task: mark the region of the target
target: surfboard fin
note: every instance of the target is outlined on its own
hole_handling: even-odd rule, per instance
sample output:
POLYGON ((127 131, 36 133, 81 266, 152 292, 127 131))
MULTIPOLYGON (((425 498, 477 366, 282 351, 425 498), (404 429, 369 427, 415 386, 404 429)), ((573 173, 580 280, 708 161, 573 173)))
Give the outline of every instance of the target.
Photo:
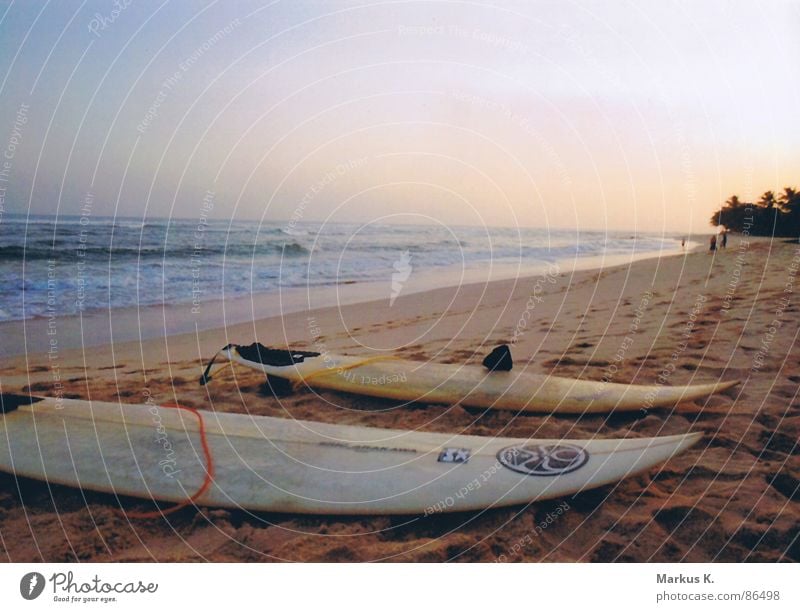
POLYGON ((489 371, 510 371, 513 367, 513 361, 510 349, 508 345, 504 344, 496 347, 485 357, 482 363, 489 371))

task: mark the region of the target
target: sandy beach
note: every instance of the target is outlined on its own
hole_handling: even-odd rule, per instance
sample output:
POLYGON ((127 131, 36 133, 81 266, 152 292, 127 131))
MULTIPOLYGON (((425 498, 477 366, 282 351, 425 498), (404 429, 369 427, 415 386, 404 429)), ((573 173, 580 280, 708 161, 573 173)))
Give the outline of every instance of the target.
MULTIPOLYGON (((157 402, 177 402, 199 408, 345 424, 488 436, 600 438, 704 432, 701 443, 659 469, 572 497, 507 509, 423 517, 337 517, 260 514, 206 508, 186 509, 163 519, 127 520, 114 497, 0 475, 0 559, 17 562, 118 561, 583 561, 800 561, 800 506, 798 442, 800 431, 798 308, 800 249, 781 240, 732 238, 725 250, 712 255, 703 250, 596 270, 550 272, 528 278, 459 285, 399 296, 390 307, 388 298, 268 317, 195 333, 171 334, 138 342, 135 318, 129 319, 124 340, 85 348, 62 348, 49 357, 38 338, 37 350, 0 361, 1 391, 139 403, 150 393, 157 402), (228 342, 248 344, 256 340, 268 346, 304 348, 362 355, 388 350, 408 359, 448 363, 478 363, 496 344, 511 343, 516 368, 586 379, 645 384, 661 379, 672 385, 739 379, 742 385, 700 403, 687 402, 672 410, 652 410, 647 413, 573 418, 417 404, 393 410, 390 402, 330 392, 301 391, 282 398, 271 396, 259 374, 239 367, 201 388, 197 382, 207 359, 228 342)), ((4 343, 47 332, 40 324, 4 328, 4 343)), ((76 334, 74 321, 60 323, 59 335, 76 334)), ((125 509, 145 508, 141 501, 124 499, 125 509)))

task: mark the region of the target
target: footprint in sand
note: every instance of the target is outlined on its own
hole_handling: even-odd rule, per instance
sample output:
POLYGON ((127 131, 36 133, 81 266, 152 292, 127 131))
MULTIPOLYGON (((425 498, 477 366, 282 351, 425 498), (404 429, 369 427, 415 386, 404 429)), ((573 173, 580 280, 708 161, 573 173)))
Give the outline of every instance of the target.
POLYGON ((766 475, 766 480, 769 485, 787 499, 796 502, 800 502, 800 481, 787 471, 784 471, 766 475))
POLYGON ((575 359, 565 355, 560 358, 548 360, 542 364, 549 367, 566 366, 581 366, 604 367, 610 366, 610 362, 603 360, 587 360, 575 359))
POLYGON ((23 388, 23 392, 29 393, 34 392, 47 392, 52 390, 52 383, 48 382, 39 382, 37 383, 33 383, 24 387, 23 388))
POLYGON ((784 459, 784 455, 795 455, 800 454, 800 444, 798 440, 782 433, 776 432, 763 431, 759 437, 759 441, 764 444, 762 456, 779 460, 784 459), (767 455, 772 455, 772 457, 767 457, 767 455))
POLYGON ((797 394, 797 386, 783 386, 781 387, 777 387, 772 389, 771 395, 784 399, 793 399, 797 394))

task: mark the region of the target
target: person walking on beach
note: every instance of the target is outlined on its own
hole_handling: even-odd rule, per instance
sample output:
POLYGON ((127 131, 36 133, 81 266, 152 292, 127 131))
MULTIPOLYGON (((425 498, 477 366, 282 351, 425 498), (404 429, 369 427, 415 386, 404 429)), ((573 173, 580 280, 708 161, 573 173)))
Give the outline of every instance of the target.
POLYGON ((681 242, 681 246, 683 250, 685 247, 685 238, 682 238, 681 242))
POLYGON ((712 235, 710 239, 710 249, 709 247, 710 252, 712 252, 716 251, 717 237, 716 235, 712 235))
POLYGON ((725 249, 727 245, 727 231, 723 231, 722 234, 721 244, 721 248, 725 249))

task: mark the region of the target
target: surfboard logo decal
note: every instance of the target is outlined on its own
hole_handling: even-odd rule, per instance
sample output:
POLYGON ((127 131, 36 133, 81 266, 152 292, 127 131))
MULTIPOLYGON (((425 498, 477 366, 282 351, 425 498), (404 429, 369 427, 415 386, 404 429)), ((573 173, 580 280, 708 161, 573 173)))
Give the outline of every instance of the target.
POLYGON ((518 473, 535 476, 557 476, 575 471, 587 463, 589 459, 589 454, 583 447, 567 444, 554 444, 550 445, 531 445, 507 447, 498 452, 497 457, 500 463, 506 467, 518 473))
POLYGON ((471 450, 464 448, 444 448, 440 453, 438 457, 438 462, 447 463, 467 463, 471 454, 471 450))

